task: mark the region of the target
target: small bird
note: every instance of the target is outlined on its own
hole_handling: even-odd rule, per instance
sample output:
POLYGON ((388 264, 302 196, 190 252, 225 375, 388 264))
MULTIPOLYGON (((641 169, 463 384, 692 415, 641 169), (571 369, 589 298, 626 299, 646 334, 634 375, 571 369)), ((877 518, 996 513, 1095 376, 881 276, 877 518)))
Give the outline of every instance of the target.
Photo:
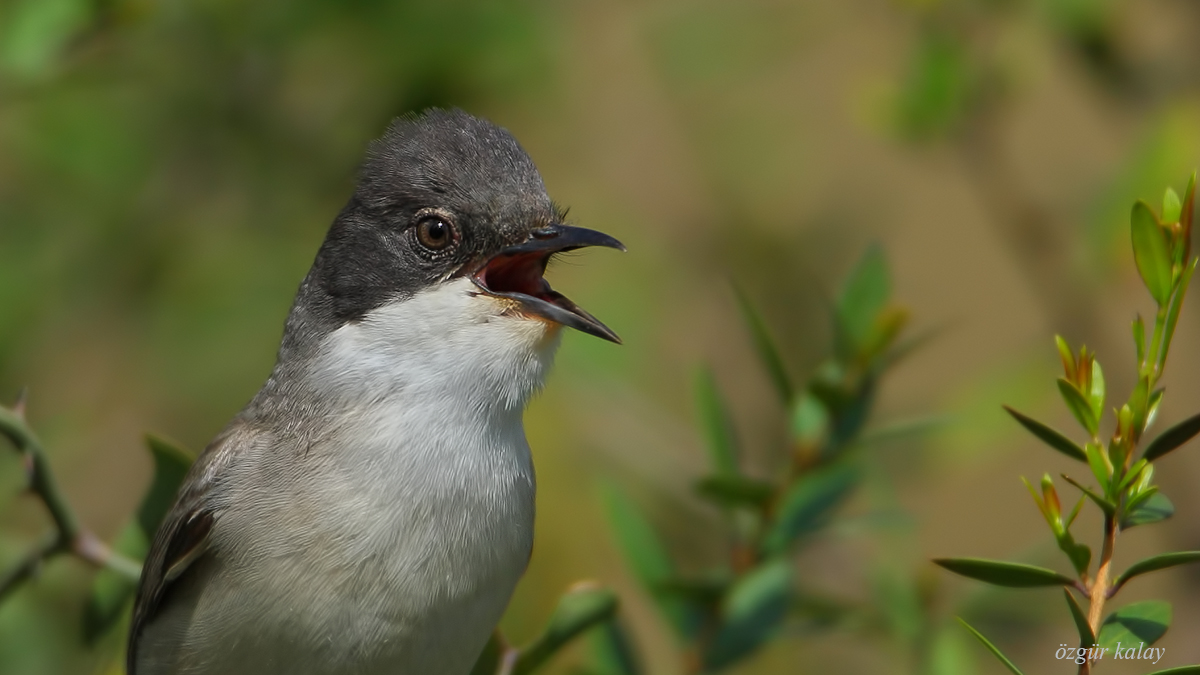
POLYGON ((534 163, 508 131, 460 111, 433 110, 396 120, 369 149, 354 193, 332 224, 287 318, 276 365, 262 389, 197 458, 152 543, 137 593, 128 648, 128 675, 467 675, 500 618, 532 552, 535 499, 534 469, 521 418, 526 404, 543 384, 565 325, 618 344, 616 333, 548 285, 542 276, 552 255, 588 246, 625 248, 608 234, 564 224, 564 212, 550 200, 534 163))

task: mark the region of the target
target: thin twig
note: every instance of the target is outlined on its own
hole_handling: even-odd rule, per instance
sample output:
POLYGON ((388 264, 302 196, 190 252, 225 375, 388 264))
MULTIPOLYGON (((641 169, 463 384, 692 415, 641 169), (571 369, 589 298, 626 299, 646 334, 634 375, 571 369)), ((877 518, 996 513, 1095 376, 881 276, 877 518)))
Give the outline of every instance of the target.
POLYGON ((135 581, 140 577, 140 564, 115 552, 89 531, 83 528, 63 495, 51 470, 41 442, 25 420, 26 393, 24 389, 13 408, 9 409, 0 406, 0 435, 7 438, 24 459, 29 483, 29 489, 45 506, 54 524, 54 531, 18 561, 16 565, 0 575, 0 599, 33 576, 43 563, 60 554, 69 553, 99 568, 110 569, 135 581))
POLYGON ((46 537, 0 577, 0 601, 2 601, 22 583, 36 575, 43 562, 62 552, 58 535, 53 533, 46 537))

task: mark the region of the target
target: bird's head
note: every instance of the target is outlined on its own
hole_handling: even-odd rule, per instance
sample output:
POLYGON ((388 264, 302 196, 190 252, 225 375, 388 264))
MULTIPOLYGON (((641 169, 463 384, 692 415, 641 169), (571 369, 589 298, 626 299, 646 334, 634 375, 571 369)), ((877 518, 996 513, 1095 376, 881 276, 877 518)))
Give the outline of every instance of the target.
POLYGON ((618 343, 617 334, 549 285, 543 275, 552 255, 584 247, 601 246, 624 250, 622 244, 608 235, 564 223, 564 213, 551 200, 531 159, 508 131, 462 112, 436 110, 397 120, 369 149, 355 194, 333 224, 297 303, 301 323, 320 324, 330 333, 346 326, 373 326, 371 341, 386 341, 414 355, 435 344, 456 352, 490 353, 492 360, 522 359, 528 348, 546 344, 564 325, 618 343))

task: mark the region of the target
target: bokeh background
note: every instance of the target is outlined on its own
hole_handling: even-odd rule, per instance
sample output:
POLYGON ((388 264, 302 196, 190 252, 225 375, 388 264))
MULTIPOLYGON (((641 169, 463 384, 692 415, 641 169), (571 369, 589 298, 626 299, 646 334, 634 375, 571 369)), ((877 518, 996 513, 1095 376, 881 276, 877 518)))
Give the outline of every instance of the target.
MULTIPOLYGON (((752 472, 769 475, 788 428, 738 314, 730 282, 735 279, 762 310, 796 378, 805 376, 830 347, 829 298, 864 247, 880 241, 892 265, 896 298, 911 309, 915 328, 937 334, 888 378, 875 416, 879 423, 937 414, 949 421, 932 434, 878 449, 869 484, 849 512, 888 515, 833 528, 801 557, 804 586, 832 595, 903 608, 895 589, 918 588, 929 612, 919 627, 894 610, 883 623, 790 630, 738 673, 1000 673, 1002 668, 949 621, 964 610, 1032 672, 1074 672, 1052 653, 1075 634, 1056 592, 990 592, 932 569, 930 556, 975 555, 1055 563, 1053 544, 1018 478, 1065 470, 1071 463, 1039 447, 999 409, 1006 402, 1065 426, 1069 417, 1054 396, 1054 332, 1096 348, 1116 395, 1129 391, 1134 357, 1128 327, 1135 310, 1152 313, 1128 252, 1128 207, 1138 197, 1156 203, 1168 183, 1179 189, 1200 158, 1200 7, 1189 0, 893 0, 558 2, 231 0, 5 0, 0 3, 0 397, 9 402, 29 384, 29 411, 69 497, 88 525, 109 537, 125 522, 151 476, 141 434, 158 431, 198 451, 250 397, 269 372, 290 300, 329 224, 350 193, 363 148, 396 115, 434 105, 461 107, 504 125, 520 139, 575 222, 613 233, 630 253, 591 252, 564 260, 550 272, 554 283, 622 334, 624 347, 570 333, 546 391, 526 415, 540 481, 536 553, 502 626, 517 643, 536 634, 564 587, 586 577, 614 585, 649 673, 683 673, 668 630, 633 581, 608 531, 595 485, 602 479, 622 484, 663 532, 681 568, 705 569, 719 553, 719 514, 689 491, 705 464, 691 393, 696 367, 710 364, 733 409, 752 472)), ((82 564, 62 558, 0 607, 0 674, 61 675, 110 672, 120 637, 85 648, 78 618, 92 574, 82 564)), ((1159 479, 1179 509, 1168 525, 1131 531, 1120 542, 1119 565, 1165 550, 1200 548, 1200 456, 1183 451, 1165 461, 1159 479)), ((1164 665, 1200 662, 1200 574, 1179 567, 1133 584, 1122 598, 1167 597, 1176 607, 1164 665)), ((1162 418, 1172 423, 1200 407, 1200 307, 1193 292, 1178 330, 1162 418)), ((14 559, 48 524, 38 503, 21 495, 18 459, 0 451, 0 565, 14 559)), ((568 674, 587 654, 582 645, 557 659, 547 672, 568 674)))

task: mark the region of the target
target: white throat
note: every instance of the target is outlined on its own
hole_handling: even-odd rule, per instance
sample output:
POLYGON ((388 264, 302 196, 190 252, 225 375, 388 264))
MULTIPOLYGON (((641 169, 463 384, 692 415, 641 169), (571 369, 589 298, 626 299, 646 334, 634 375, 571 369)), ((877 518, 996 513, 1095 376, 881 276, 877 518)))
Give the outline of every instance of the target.
POLYGON ((533 394, 542 387, 561 337, 560 326, 517 312, 511 301, 483 294, 468 278, 462 278, 442 283, 406 299, 384 305, 359 320, 340 327, 327 337, 310 373, 320 396, 336 396, 353 406, 399 395, 410 401, 425 400, 455 407, 466 406, 477 414, 504 411, 520 413, 533 394))

